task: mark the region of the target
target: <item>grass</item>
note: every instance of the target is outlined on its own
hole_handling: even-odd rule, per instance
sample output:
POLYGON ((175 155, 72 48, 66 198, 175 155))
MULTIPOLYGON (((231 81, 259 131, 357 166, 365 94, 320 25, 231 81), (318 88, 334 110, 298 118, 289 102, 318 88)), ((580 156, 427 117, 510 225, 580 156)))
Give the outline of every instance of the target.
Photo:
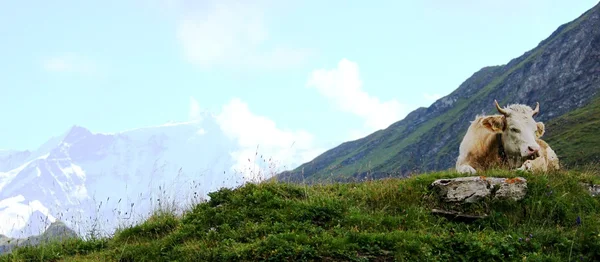
POLYGON ((550 121, 546 124, 548 132, 545 139, 550 143, 557 153, 561 163, 571 169, 578 169, 590 163, 598 163, 600 160, 600 143, 598 139, 598 135, 600 131, 600 97, 597 97, 585 106, 570 112, 550 121))
POLYGON ((234 189, 225 188, 209 194, 211 199, 194 205, 180 215, 168 210, 159 210, 142 223, 118 230, 113 236, 86 240, 76 239, 33 247, 16 248, 11 254, 0 257, 0 261, 269 261, 473 261, 484 258, 494 260, 557 261, 583 260, 588 261, 600 259, 600 200, 589 195, 579 182, 600 183, 600 176, 594 171, 565 171, 539 174, 515 173, 499 170, 487 172, 486 176, 509 177, 522 176, 528 179, 528 195, 518 202, 486 199, 482 202, 463 206, 453 206, 440 202, 429 186, 435 179, 457 177, 454 172, 438 172, 401 179, 396 178, 355 183, 296 185, 273 181, 258 183, 249 183, 234 189), (486 213, 489 217, 473 222, 458 222, 430 214, 432 208, 452 208, 471 213, 486 213))

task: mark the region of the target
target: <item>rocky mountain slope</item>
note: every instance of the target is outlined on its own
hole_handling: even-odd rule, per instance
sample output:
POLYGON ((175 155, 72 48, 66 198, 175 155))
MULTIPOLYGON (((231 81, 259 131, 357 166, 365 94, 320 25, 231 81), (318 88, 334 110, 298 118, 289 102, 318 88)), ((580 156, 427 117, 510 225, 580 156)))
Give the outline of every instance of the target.
POLYGON ((600 142, 596 139, 574 145, 568 140, 561 140, 560 135, 585 125, 591 125, 597 129, 598 122, 589 123, 585 122, 572 123, 568 118, 559 118, 568 113, 581 108, 592 107, 600 88, 600 3, 574 20, 559 27, 555 32, 533 49, 501 66, 486 67, 475 73, 450 94, 440 99, 427 108, 420 108, 412 112, 403 119, 384 129, 357 140, 344 143, 322 154, 313 160, 291 171, 284 172, 278 175, 278 179, 289 181, 333 181, 371 177, 404 176, 412 173, 453 168, 458 152, 459 144, 470 123, 477 114, 496 114, 493 102, 495 98, 502 106, 508 103, 522 103, 534 106, 536 102, 540 103, 541 112, 535 119, 547 123, 547 138, 559 157, 566 160, 566 165, 577 163, 571 154, 575 151, 582 151, 600 147, 600 142), (571 125, 561 125, 565 120, 571 125))

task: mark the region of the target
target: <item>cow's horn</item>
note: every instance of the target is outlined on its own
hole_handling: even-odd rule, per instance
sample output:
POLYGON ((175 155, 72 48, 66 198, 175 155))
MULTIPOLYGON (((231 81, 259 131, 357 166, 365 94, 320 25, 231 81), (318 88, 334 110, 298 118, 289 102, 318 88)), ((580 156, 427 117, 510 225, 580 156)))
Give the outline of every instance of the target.
POLYGON ((494 100, 497 110, 502 114, 506 116, 508 116, 508 112, 500 107, 497 101, 498 100, 494 100))
POLYGON ((536 102, 536 107, 533 111, 532 116, 536 116, 539 112, 539 102, 536 102))

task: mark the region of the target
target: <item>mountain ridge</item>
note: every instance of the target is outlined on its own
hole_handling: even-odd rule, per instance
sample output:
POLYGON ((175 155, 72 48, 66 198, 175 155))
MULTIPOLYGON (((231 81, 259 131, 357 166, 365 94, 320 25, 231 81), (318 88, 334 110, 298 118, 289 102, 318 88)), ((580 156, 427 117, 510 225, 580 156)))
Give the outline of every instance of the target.
MULTIPOLYGON (((430 107, 417 109, 409 114, 403 119, 382 130, 377 131, 360 139, 343 143, 329 150, 295 169, 278 174, 276 179, 293 182, 339 181, 394 176, 405 176, 416 173, 438 170, 451 169, 458 154, 458 147, 470 121, 478 114, 492 114, 496 113, 493 101, 497 100, 501 105, 521 103, 533 106, 536 102, 540 102, 541 113, 536 117, 537 121, 548 122, 575 109, 584 107, 590 103, 600 90, 600 29, 600 2, 575 19, 558 27, 552 34, 537 45, 520 56, 512 59, 506 65, 488 66, 480 69, 463 82, 456 90, 434 102, 430 107)), ((561 158, 561 146, 555 150, 561 158)))

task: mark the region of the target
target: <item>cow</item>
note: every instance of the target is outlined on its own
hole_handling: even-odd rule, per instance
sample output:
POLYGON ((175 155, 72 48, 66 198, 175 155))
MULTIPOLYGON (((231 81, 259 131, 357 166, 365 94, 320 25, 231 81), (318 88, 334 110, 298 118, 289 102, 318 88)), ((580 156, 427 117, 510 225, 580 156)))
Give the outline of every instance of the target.
POLYGON ((539 112, 539 101, 534 109, 524 104, 512 104, 502 109, 496 100, 494 101, 496 108, 500 114, 486 116, 477 115, 464 136, 459 148, 459 155, 456 162, 456 170, 460 173, 467 173, 472 174, 493 168, 505 168, 532 171, 553 169, 558 166, 558 159, 553 151, 546 142, 540 139, 546 129, 542 122, 537 122, 533 119, 539 112))
POLYGON ((560 170, 560 165, 558 157, 555 152, 548 144, 548 143, 541 139, 540 138, 543 134, 545 130, 543 123, 541 125, 541 133, 535 141, 540 145, 539 156, 533 160, 529 159, 524 162, 524 164, 517 170, 541 172, 554 171, 560 170))

